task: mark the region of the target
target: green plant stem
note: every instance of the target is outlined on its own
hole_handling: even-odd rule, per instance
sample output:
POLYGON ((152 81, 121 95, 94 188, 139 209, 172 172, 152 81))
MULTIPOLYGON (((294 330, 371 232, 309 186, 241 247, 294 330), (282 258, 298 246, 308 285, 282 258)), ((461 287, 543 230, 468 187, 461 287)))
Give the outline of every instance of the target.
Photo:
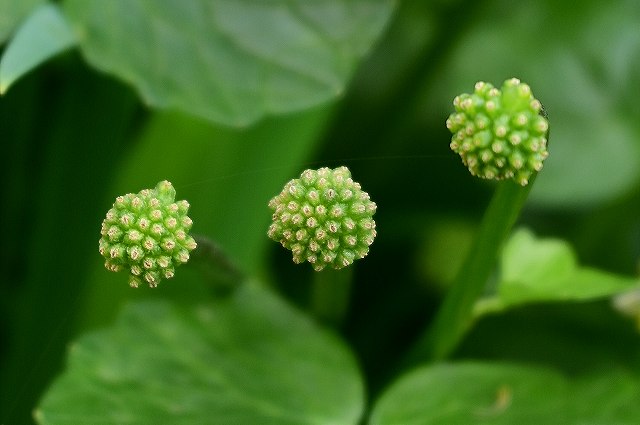
POLYGON ((228 294, 245 280, 244 274, 233 264, 218 244, 206 237, 201 235, 192 235, 197 243, 197 247, 192 253, 194 261, 210 284, 215 296, 220 296, 228 294))
POLYGON ((431 327, 422 334, 408 355, 406 362, 412 364, 426 359, 436 361, 445 358, 455 349, 473 322, 473 306, 485 289, 488 280, 495 266, 502 246, 516 221, 535 180, 535 175, 527 186, 523 187, 509 180, 500 182, 485 214, 474 242, 447 295, 431 327))
POLYGON ((336 270, 327 268, 319 272, 315 272, 312 283, 311 304, 311 308, 314 315, 320 320, 333 326, 337 327, 341 325, 347 310, 351 289, 353 272, 351 267, 346 267, 342 269, 336 270))

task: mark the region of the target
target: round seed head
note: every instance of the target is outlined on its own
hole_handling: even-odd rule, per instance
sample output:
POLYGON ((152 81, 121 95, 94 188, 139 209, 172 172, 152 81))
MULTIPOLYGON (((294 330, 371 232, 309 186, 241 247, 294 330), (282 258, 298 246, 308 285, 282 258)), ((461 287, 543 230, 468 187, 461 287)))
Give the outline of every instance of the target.
POLYGON ((503 83, 501 90, 485 82, 477 82, 473 93, 459 95, 454 100, 455 112, 450 115, 446 122, 447 127, 453 134, 450 146, 453 151, 458 153, 472 175, 488 179, 512 179, 523 186, 527 185, 533 174, 541 170, 544 159, 548 156, 546 141, 549 128, 548 120, 541 115, 542 105, 533 95, 530 86, 515 78, 511 78, 503 83))
POLYGON ((269 237, 291 251, 295 263, 309 262, 317 272, 327 267, 340 269, 365 256, 376 235, 374 217, 377 207, 366 192, 362 191, 360 184, 352 180, 350 171, 345 166, 332 169, 324 167, 317 170, 306 170, 301 173, 300 178, 289 181, 284 187, 281 193, 269 200, 269 208, 273 211, 272 222, 267 233, 269 237), (296 205, 295 211, 292 204, 296 205))
POLYGON ((168 279, 174 276, 176 266, 189 261, 189 252, 196 248, 196 241, 188 234, 193 222, 187 215, 189 204, 185 201, 175 202, 175 190, 169 181, 162 181, 153 189, 145 189, 136 194, 129 194, 117 197, 112 208, 108 211, 102 224, 101 237, 99 244, 99 252, 106 259, 105 266, 110 271, 128 270, 129 274, 129 283, 133 288, 145 283, 152 287, 156 287, 162 278, 168 279))

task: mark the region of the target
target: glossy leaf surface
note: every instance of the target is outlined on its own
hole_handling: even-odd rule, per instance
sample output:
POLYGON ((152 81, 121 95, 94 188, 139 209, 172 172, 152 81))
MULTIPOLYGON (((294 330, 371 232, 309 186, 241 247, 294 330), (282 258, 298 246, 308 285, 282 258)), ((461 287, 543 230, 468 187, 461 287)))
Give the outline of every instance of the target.
POLYGON ((84 337, 71 346, 67 370, 54 384, 42 402, 35 416, 41 424, 114 423, 144 424, 153 423, 286 424, 356 424, 362 412, 364 399, 362 382, 353 357, 334 335, 322 329, 263 289, 248 283, 227 298, 191 307, 178 307, 163 301, 147 301, 128 305, 111 328, 84 337))
POLYGON ((11 84, 46 60, 67 49, 73 45, 75 41, 66 21, 57 6, 46 4, 36 10, 20 27, 0 61, 0 94, 4 94, 11 84))
POLYGON ((73 25, 85 57, 94 67, 113 74, 135 86, 146 102, 152 106, 177 109, 223 124, 241 126, 253 123, 266 114, 287 113, 317 105, 340 95, 357 62, 369 49, 380 33, 393 9, 392 0, 324 0, 311 2, 278 0, 260 1, 243 0, 183 1, 114 0, 106 3, 99 0, 74 0, 65 2, 65 9, 73 25))

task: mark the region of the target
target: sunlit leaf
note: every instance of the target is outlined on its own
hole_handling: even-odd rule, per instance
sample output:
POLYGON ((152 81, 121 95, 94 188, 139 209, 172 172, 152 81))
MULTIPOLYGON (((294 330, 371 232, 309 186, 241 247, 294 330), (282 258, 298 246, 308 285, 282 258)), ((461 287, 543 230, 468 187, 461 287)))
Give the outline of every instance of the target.
POLYGON ((249 282, 227 298, 193 307, 180 308, 163 301, 149 301, 130 304, 119 317, 115 325, 103 331, 85 336, 71 346, 67 369, 46 394, 35 415, 40 424, 172 423, 189 424, 356 424, 362 412, 364 399, 362 383, 353 357, 336 338, 267 292, 249 282))
POLYGON ((40 4, 43 3, 43 0, 0 0, 0 44, 2 44, 10 35, 17 25, 34 9, 40 4))
POLYGON ((4 94, 11 85, 22 76, 50 58, 72 46, 75 41, 70 29, 65 19, 56 5, 50 4, 45 4, 34 11, 18 30, 0 61, 0 94, 4 94))
POLYGON ((83 52, 89 62, 101 70, 112 73, 134 85, 146 102, 155 107, 176 108, 216 122, 232 125, 248 125, 266 114, 291 112, 325 102, 341 94, 357 62, 367 51, 380 33, 393 9, 393 0, 328 0, 312 1, 192 0, 187 2, 176 0, 113 0, 106 2, 99 0, 72 0, 65 2, 65 8, 72 22, 83 52))
POLYGON ((538 239, 529 230, 521 229, 513 235, 504 248, 501 261, 501 274, 495 295, 488 296, 478 301, 475 309, 477 315, 493 311, 500 311, 520 304, 547 301, 583 301, 606 297, 628 291, 632 288, 640 286, 640 279, 617 275, 596 269, 580 266, 571 247, 567 242, 557 239, 538 239))

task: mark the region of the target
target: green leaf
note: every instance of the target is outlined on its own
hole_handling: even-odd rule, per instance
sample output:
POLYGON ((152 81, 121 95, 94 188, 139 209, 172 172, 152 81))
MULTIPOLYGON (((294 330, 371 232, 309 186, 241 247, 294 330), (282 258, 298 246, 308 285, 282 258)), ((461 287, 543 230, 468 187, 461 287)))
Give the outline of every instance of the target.
POLYGON ((636 278, 620 276, 595 269, 580 266, 571 247, 567 242, 557 239, 538 239, 529 230, 521 229, 514 233, 504 248, 501 261, 502 274, 495 294, 479 300, 475 307, 476 316, 489 312, 501 311, 521 304, 546 301, 583 301, 606 297, 624 292, 640 285, 640 281, 636 278))
POLYGON ((189 424, 215 423, 220 424, 356 424, 362 413, 364 400, 362 383, 354 358, 337 338, 257 285, 247 282, 228 298, 192 307, 176 307, 165 301, 146 301, 129 305, 112 328, 83 337, 70 348, 67 370, 53 385, 42 401, 35 415, 40 424, 174 423, 189 424))
POLYGON ((0 44, 4 43, 9 37, 14 28, 37 6, 43 2, 43 0, 0 0, 0 44))
POLYGON ((640 380, 637 375, 633 375, 629 372, 619 369, 615 369, 607 372, 596 373, 577 379, 573 384, 574 389, 571 393, 570 414, 579 419, 574 422, 584 425, 594 424, 637 425, 640 421, 640 380))
POLYGON ((100 0, 70 0, 64 4, 86 58, 95 67, 115 75, 134 85, 146 102, 155 107, 174 108, 223 124, 241 126, 255 122, 266 114, 287 113, 326 102, 341 94, 359 59, 365 54, 382 30, 393 9, 394 0, 323 0, 310 2, 302 0, 273 0, 263 1, 241 0, 193 0, 186 2, 175 0, 113 0, 106 3, 100 0))
POLYGON ((370 421, 371 425, 405 425, 512 424, 564 424, 568 425, 605 424, 630 425, 640 423, 640 381, 638 377, 622 370, 614 369, 569 379, 555 371, 541 367, 499 363, 464 362, 452 364, 441 364, 419 368, 408 373, 391 386, 375 404, 370 421))
POLYGON ((5 93, 10 86, 22 76, 53 56, 71 47, 75 42, 74 37, 65 19, 56 5, 47 3, 37 8, 20 27, 7 48, 0 62, 0 95, 5 93))
POLYGON ((544 368, 512 365, 468 362, 470 363, 442 364, 419 368, 402 377, 385 392, 375 405, 370 420, 370 425, 489 424, 536 424, 566 423, 565 400, 568 384, 560 374, 544 368))

